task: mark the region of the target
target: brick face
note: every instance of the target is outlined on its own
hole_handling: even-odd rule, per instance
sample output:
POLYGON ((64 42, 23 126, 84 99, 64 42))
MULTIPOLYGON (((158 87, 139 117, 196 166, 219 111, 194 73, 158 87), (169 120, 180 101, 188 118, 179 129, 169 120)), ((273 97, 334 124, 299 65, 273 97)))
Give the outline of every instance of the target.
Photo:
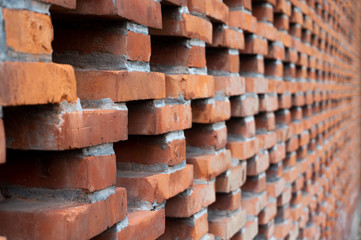
POLYGON ((93 239, 100 240, 133 239, 208 239, 351 239, 350 226, 360 198, 361 90, 361 3, 353 0, 118 0, 18 0, 2 0, 0 11, 0 239, 93 239))

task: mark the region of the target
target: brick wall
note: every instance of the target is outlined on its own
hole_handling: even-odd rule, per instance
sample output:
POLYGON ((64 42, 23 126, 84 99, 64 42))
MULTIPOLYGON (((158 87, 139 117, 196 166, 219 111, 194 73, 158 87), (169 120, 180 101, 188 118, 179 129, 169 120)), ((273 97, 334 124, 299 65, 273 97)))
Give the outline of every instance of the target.
POLYGON ((98 240, 205 239, 350 239, 350 223, 360 195, 361 118, 361 2, 356 0, 12 0, 0 0, 0 235, 0 239, 93 239, 98 240))

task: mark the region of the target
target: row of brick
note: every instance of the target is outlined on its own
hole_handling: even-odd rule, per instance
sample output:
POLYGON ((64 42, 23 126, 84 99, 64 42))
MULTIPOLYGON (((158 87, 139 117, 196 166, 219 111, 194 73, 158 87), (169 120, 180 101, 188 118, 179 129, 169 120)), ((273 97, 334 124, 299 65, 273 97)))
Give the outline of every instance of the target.
POLYGON ((0 158, 0 234, 10 239, 262 239, 348 239, 350 220, 358 201, 360 176, 360 45, 360 21, 353 17, 361 7, 356 1, 280 0, 125 0, 5 1, 1 2, 0 22, 2 85, 0 94, 0 158))

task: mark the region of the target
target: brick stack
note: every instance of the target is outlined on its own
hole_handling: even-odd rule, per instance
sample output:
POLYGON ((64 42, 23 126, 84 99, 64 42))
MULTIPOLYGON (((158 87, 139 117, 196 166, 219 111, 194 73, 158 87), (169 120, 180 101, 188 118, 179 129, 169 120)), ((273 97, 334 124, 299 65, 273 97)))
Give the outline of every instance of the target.
POLYGON ((132 239, 349 239, 351 222, 360 195, 361 93, 361 3, 355 0, 118 0, 0 0, 0 170, 0 235, 0 239, 95 239, 99 240, 132 239))

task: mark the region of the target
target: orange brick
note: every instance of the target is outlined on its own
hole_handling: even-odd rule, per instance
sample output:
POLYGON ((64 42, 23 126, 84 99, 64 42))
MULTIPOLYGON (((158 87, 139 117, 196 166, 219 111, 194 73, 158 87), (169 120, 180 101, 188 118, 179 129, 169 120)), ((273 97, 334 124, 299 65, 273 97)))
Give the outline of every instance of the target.
POLYGON ((94 237, 121 220, 126 216, 127 207, 126 191, 122 188, 116 188, 115 192, 106 199, 91 203, 81 203, 67 202, 56 200, 49 201, 16 199, 2 201, 0 205, 0 217, 2 224, 0 234, 5 235, 9 238, 16 239, 30 238, 47 239, 80 239, 84 238, 88 239, 94 237), (13 225, 15 220, 18 225, 13 225), (33 226, 35 222, 38 227, 33 226), (17 228, 20 227, 21 231, 17 228))
POLYGON ((123 106, 114 104, 106 100, 97 103, 90 103, 82 108, 76 103, 72 104, 64 102, 57 105, 30 107, 28 106, 20 108, 11 108, 7 110, 5 115, 6 135, 13 140, 9 142, 7 147, 14 149, 35 150, 62 150, 87 147, 127 139, 127 109, 123 106), (19 117, 24 120, 18 121, 19 117))
POLYGON ((113 186, 116 180, 116 171, 115 156, 111 146, 103 146, 86 149, 90 154, 85 154, 78 150, 62 152, 20 151, 9 151, 7 156, 9 161, 5 164, 0 166, 0 181, 5 184, 26 186, 24 187, 59 189, 81 189, 88 192, 92 192, 104 189, 113 186), (91 156, 91 154, 104 148, 109 154, 97 155, 91 156), (28 160, 24 161, 25 157, 28 160))
MULTIPOLYGON (((148 238, 152 239, 156 239, 164 233, 165 229, 165 222, 164 209, 156 211, 140 211, 128 212, 128 226, 117 233, 116 239, 126 239, 139 240, 148 238)), ((104 238, 100 237, 95 240, 106 240, 104 235, 104 238)))
POLYGON ((166 217, 176 217, 183 218, 190 217, 198 212, 202 210, 202 208, 206 207, 212 203, 215 202, 216 198, 215 189, 215 185, 214 181, 198 184, 194 184, 191 188, 180 194, 170 199, 166 203, 166 217))
POLYGON ((166 93, 167 97, 173 98, 177 98, 183 95, 185 99, 209 98, 214 96, 214 80, 213 76, 205 75, 207 76, 199 75, 167 75, 165 80, 166 84, 166 93))
POLYGON ((53 39, 53 29, 51 20, 49 15, 23 10, 20 10, 3 8, 3 16, 5 25, 6 41, 7 46, 15 51, 33 54, 52 54, 52 48, 51 43, 53 39))
POLYGON ((230 216, 222 216, 212 215, 210 212, 209 221, 209 232, 222 239, 229 239, 237 232, 246 224, 246 211, 244 210, 239 209, 230 216))
POLYGON ((3 62, 0 66, 1 83, 0 96, 0 105, 6 106, 23 105, 43 104, 48 103, 58 103, 63 100, 66 100, 70 102, 75 101, 77 97, 75 76, 72 67, 68 65, 63 65, 51 63, 35 62, 3 62))
POLYGON ((208 215, 206 211, 202 211, 194 215, 189 218, 166 218, 166 226, 165 233, 159 238, 162 239, 201 239, 208 231, 208 221, 207 219, 208 215))
POLYGON ((233 166, 228 170, 216 178, 216 189, 217 193, 221 192, 226 193, 231 192, 236 190, 244 184, 246 180, 246 173, 247 165, 245 161, 242 161, 239 165, 233 166))
POLYGON ((230 117, 230 103, 227 97, 223 98, 225 99, 205 99, 192 101, 192 121, 195 123, 208 123, 224 121, 229 119, 230 117))
POLYGON ((135 206, 140 202, 144 204, 150 204, 154 202, 161 203, 166 200, 182 192, 188 188, 192 185, 193 177, 193 166, 188 164, 183 168, 178 170, 170 173, 138 173, 133 171, 121 170, 117 170, 117 176, 116 185, 126 188, 128 197, 128 202, 135 206))
POLYGON ((110 98, 115 102, 122 102, 135 100, 156 99, 160 99, 165 97, 165 79, 164 74, 153 72, 149 73, 145 72, 112 71, 86 70, 84 71, 76 71, 78 96, 82 99, 87 100, 91 100, 105 98, 110 98), (151 84, 152 88, 147 87, 147 84, 151 84))
POLYGON ((128 104, 129 117, 128 118, 128 130, 130 135, 153 135, 162 134, 167 132, 181 130, 186 129, 191 127, 192 121, 191 108, 189 103, 183 104, 165 104, 162 99, 161 101, 133 102, 128 104))
POLYGON ((227 129, 223 122, 213 124, 193 124, 192 128, 185 131, 186 140, 188 145, 194 147, 198 147, 205 150, 209 150, 211 149, 218 150, 225 147, 227 142, 227 129))
POLYGON ((160 164, 164 163, 173 166, 178 164, 186 160, 186 143, 185 138, 183 132, 173 132, 160 135, 152 136, 129 136, 129 139, 126 141, 121 141, 114 144, 114 150, 116 154, 118 163, 136 163, 145 165, 160 164))
POLYGON ((223 149, 211 154, 207 154, 195 156, 190 155, 189 158, 187 155, 187 164, 194 164, 194 178, 197 179, 209 180, 219 175, 231 167, 231 161, 232 163, 231 155, 229 150, 223 150, 223 149))
POLYGON ((155 2, 152 0, 146 0, 146 3, 142 0, 122 0, 114 2, 111 0, 105 0, 100 3, 96 0, 81 0, 76 2, 76 10, 71 13, 86 15, 91 15, 107 17, 118 18, 125 18, 150 27, 157 28, 162 28, 161 7, 160 2, 155 2))
POLYGON ((211 44, 212 38, 212 24, 203 18, 184 13, 179 13, 182 19, 183 20, 178 20, 172 19, 170 15, 172 11, 170 11, 163 15, 163 26, 161 30, 157 30, 153 29, 151 31, 151 35, 168 36, 174 36, 192 38, 196 38, 211 44))

